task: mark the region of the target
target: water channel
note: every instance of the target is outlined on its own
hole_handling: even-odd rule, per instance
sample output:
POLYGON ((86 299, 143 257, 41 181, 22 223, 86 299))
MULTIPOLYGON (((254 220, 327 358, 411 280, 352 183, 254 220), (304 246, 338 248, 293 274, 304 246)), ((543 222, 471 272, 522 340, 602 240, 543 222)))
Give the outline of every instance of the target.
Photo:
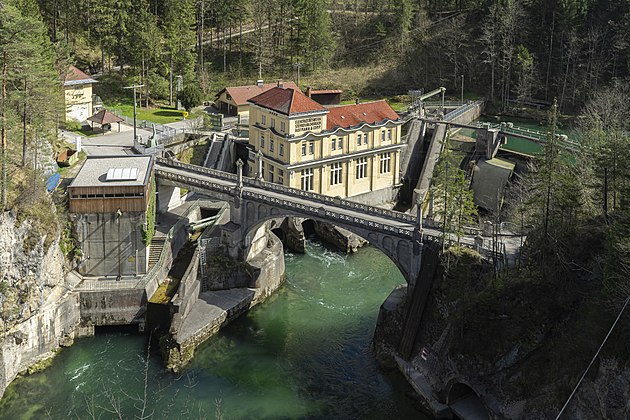
POLYGON ((348 256, 332 251, 316 241, 310 241, 307 255, 286 255, 287 281, 276 295, 231 324, 199 348, 192 363, 180 376, 166 372, 158 355, 147 356, 147 340, 145 336, 117 331, 78 340, 71 348, 62 350, 48 370, 16 380, 0 402, 0 418, 14 419, 117 418, 138 418, 142 415, 153 414, 153 418, 270 418, 367 418, 428 419, 416 410, 410 397, 411 389, 398 373, 386 374, 379 369, 371 349, 371 340, 379 306, 395 286, 405 281, 394 264, 378 250, 368 247, 348 256))

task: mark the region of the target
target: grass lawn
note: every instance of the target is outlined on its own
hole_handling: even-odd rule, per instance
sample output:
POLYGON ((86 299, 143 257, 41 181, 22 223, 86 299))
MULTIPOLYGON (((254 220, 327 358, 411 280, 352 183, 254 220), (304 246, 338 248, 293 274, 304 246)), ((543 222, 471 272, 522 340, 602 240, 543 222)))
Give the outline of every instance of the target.
POLYGON ((95 131, 93 131, 89 129, 85 129, 71 130, 73 132, 82 136, 87 137, 92 137, 101 136, 103 132, 99 132, 98 124, 96 124, 95 131))
MULTIPOLYGON (((137 119, 161 124, 165 124, 184 120, 183 119, 183 110, 177 110, 168 106, 161 106, 157 108, 147 108, 137 107, 137 119)), ((107 106, 108 109, 121 111, 123 115, 133 119, 133 104, 122 104, 118 103, 107 106)))

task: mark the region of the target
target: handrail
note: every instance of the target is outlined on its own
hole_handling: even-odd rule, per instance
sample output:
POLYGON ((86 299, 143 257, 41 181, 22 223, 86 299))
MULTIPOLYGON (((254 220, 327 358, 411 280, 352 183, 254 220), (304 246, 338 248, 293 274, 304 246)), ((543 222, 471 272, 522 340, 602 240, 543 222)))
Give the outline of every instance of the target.
MULTIPOLYGON (((255 180, 244 176, 243 181, 243 185, 277 192, 298 198, 307 198, 318 202, 352 210, 357 210, 374 215, 377 215, 398 221, 402 221, 412 223, 416 223, 416 217, 407 214, 395 211, 372 206, 337 197, 333 197, 289 187, 265 181, 255 180)), ((156 158, 156 163, 162 165, 181 169, 186 171, 208 175, 219 179, 237 182, 239 178, 235 174, 179 162, 163 158, 156 158)), ((220 191, 226 191, 224 187, 220 191)))

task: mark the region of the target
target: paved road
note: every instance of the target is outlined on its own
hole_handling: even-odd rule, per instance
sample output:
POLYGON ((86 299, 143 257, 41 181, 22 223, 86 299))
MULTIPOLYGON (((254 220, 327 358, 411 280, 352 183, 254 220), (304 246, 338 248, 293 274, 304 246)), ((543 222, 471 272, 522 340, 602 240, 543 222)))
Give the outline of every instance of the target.
MULTIPOLYGON (((120 132, 117 131, 118 129, 116 125, 113 126, 113 130, 107 134, 90 137, 83 137, 82 142, 82 150, 89 156, 127 155, 132 154, 131 149, 133 146, 133 127, 125 124, 120 124, 120 132)), ((62 130, 60 136, 66 139, 73 144, 75 139, 79 135, 73 132, 62 130)), ((152 132, 141 129, 137 129, 137 134, 145 139, 152 135, 152 132)))

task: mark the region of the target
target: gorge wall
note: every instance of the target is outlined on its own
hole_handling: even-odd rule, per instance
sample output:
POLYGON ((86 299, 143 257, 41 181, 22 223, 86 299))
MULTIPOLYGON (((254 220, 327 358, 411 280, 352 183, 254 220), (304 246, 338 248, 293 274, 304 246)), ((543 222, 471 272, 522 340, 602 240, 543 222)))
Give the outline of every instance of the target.
POLYGON ((71 344, 75 336, 80 319, 78 293, 68 291, 73 286, 66 283, 64 269, 64 259, 56 238, 46 250, 44 244, 46 238, 38 236, 28 221, 19 222, 8 212, 0 213, 0 398, 4 393, 5 389, 18 374, 25 372, 44 360, 50 358, 59 347, 71 344))

